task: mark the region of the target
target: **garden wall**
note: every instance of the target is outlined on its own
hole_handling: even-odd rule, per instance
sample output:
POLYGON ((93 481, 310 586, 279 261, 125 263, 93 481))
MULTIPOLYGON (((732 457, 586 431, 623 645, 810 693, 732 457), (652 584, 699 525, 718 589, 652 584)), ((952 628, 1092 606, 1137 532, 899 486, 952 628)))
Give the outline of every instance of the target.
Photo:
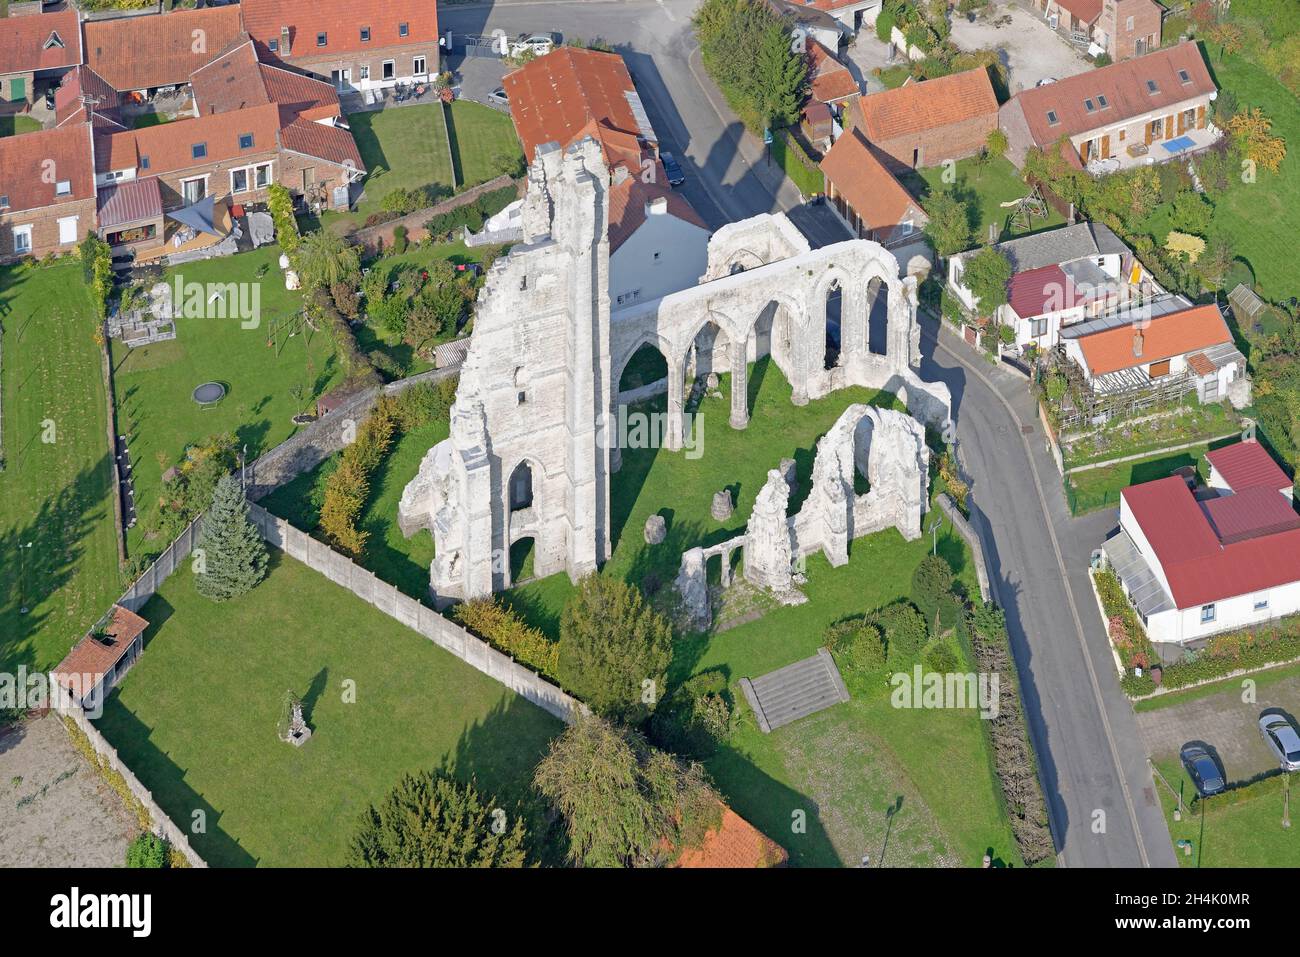
POLYGON ((510 185, 514 181, 507 173, 494 179, 469 189, 438 204, 374 226, 361 229, 350 234, 348 238, 354 245, 363 245, 369 255, 377 254, 381 244, 385 248, 391 248, 394 240, 394 229, 399 226, 406 226, 408 242, 413 243, 425 240, 429 235, 426 225, 431 218, 477 201, 482 195, 510 185))
POLYGON ((937 503, 942 512, 949 518, 954 528, 965 540, 971 549, 981 598, 985 602, 991 601, 990 581, 981 540, 966 518, 961 513, 952 499, 946 494, 937 495, 937 503))
POLYGON ((192 867, 205 868, 207 864, 190 845, 188 837, 165 813, 154 799, 152 794, 120 759, 115 748, 108 742, 79 708, 71 708, 60 712, 74 723, 86 737, 92 747, 110 769, 119 774, 134 797, 140 801, 152 820, 156 832, 183 854, 192 867))
POLYGON ((267 542, 316 571, 486 675, 496 680, 537 706, 568 723, 573 721, 575 712, 587 713, 586 707, 559 688, 508 656, 498 651, 454 622, 405 594, 341 554, 258 505, 250 503, 250 517, 267 542))
POLYGON ((201 515, 190 523, 145 572, 140 575, 116 603, 133 612, 138 612, 190 554, 201 533, 203 516, 201 515))

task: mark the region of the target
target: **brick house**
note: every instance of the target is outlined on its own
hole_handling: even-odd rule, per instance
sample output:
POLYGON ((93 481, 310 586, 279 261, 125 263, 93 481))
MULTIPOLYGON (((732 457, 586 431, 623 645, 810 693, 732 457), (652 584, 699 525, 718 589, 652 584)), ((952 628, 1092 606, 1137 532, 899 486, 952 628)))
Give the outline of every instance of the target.
POLYGON ((1029 148, 1048 149, 1064 139, 1068 142, 1067 159, 1085 168, 1095 160, 1112 160, 1115 168, 1166 160, 1208 147, 1221 135, 1210 122, 1210 105, 1218 93, 1196 43, 1190 41, 1015 94, 1000 110, 1000 124, 1008 139, 1008 158, 1021 167, 1029 148))
POLYGON ((0 260, 9 260, 27 255, 41 257, 51 252, 70 251, 95 226, 96 198, 92 159, 90 123, 79 123, 60 128, 0 138, 0 260))
POLYGON ((1116 62, 1144 54, 1160 47, 1163 7, 1154 0, 1034 0, 1034 6, 1051 26, 1064 36, 1085 37, 1094 53, 1105 52, 1116 62))
POLYGON ((37 96, 36 85, 43 80, 55 80, 82 61, 81 38, 76 10, 71 8, 53 13, 41 13, 38 6, 35 13, 20 14, 15 10, 7 17, 0 19, 0 115, 24 112, 37 96))
POLYGON ((439 72, 440 52, 436 7, 432 0, 384 0, 380 2, 359 2, 355 0, 243 0, 241 7, 245 32, 254 39, 263 60, 277 61, 330 82, 341 92, 391 87, 400 82, 423 81, 439 72))
POLYGON ((856 101, 862 128, 868 141, 881 153, 903 167, 916 168, 936 165, 976 154, 984 147, 988 134, 998 126, 998 103, 986 68, 981 67, 925 81, 907 83, 897 88, 859 97, 856 101))
POLYGON ((889 247, 915 241, 920 230, 928 220, 920 204, 894 176, 857 128, 845 132, 836 141, 820 164, 825 180, 826 196, 832 208, 855 237, 873 240, 889 247))
POLYGON ((159 15, 87 21, 82 26, 85 37, 85 64, 114 89, 124 94, 186 84, 194 73, 241 39, 242 30, 240 6, 178 10, 159 15))

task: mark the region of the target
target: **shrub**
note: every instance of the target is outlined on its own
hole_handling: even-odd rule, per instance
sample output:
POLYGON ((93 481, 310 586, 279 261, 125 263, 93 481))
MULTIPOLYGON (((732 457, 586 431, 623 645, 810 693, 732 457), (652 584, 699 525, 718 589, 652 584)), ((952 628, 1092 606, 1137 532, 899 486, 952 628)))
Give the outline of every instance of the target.
POLYGON ((381 396, 370 415, 357 431, 356 439, 342 453, 338 467, 327 481, 321 509, 320 526, 327 542, 354 558, 364 554, 368 533, 356 525, 369 494, 369 475, 380 462, 392 443, 397 426, 395 406, 392 399, 381 396))
POLYGON ((883 670, 887 657, 885 639, 880 627, 861 618, 852 618, 833 623, 824 633, 824 645, 831 653, 839 669, 847 675, 859 677, 868 677, 883 670))
POLYGON ((922 656, 923 671, 944 674, 956 673, 959 669, 959 661, 949 642, 940 639, 930 643, 925 649, 922 656))
POLYGON ((900 670, 909 666, 917 660, 928 639, 926 620, 913 604, 903 599, 883 607, 868 619, 883 631, 887 652, 887 660, 889 667, 900 670))
POLYGON ((126 849, 126 868, 161 869, 166 867, 168 862, 168 844, 163 838, 150 832, 145 832, 138 835, 126 849))
POLYGON ((954 575, 946 560, 936 555, 927 555, 918 565, 913 574, 911 585, 911 597, 914 604, 919 609, 927 624, 938 622, 941 628, 949 628, 957 625, 962 608, 953 593, 954 575))
POLYGON ((530 626, 512 609, 501 604, 495 598, 482 598, 459 604, 452 609, 452 616, 467 629, 499 650, 508 654, 547 677, 556 678, 559 670, 559 644, 550 640, 543 632, 530 626))
POLYGON ((436 419, 447 419, 454 401, 458 380, 454 375, 434 383, 424 383, 407 388, 393 397, 399 427, 404 433, 436 419))
POLYGON ((656 709, 651 722, 651 739, 657 746, 688 757, 707 758, 729 737, 733 711, 724 675, 714 669, 697 675, 682 684, 656 709))
POLYGON ((300 236, 293 210, 293 201, 289 190, 280 184, 273 184, 268 187, 268 205, 273 221, 277 241, 283 251, 292 258, 300 245, 300 236))
POLYGON ((403 225, 399 225, 394 228, 393 244, 391 250, 394 255, 401 255, 406 251, 408 244, 408 229, 403 225))

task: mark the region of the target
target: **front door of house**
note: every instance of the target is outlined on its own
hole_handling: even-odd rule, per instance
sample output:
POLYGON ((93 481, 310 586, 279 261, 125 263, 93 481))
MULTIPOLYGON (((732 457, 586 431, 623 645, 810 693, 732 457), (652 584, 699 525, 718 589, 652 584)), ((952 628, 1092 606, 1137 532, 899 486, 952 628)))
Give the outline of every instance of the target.
POLYGON ((349 67, 348 69, 333 70, 331 74, 334 85, 337 91, 342 92, 349 90, 351 87, 351 71, 349 67))
POLYGON ((10 95, 9 99, 13 102, 26 101, 26 77, 16 77, 11 79, 10 84, 10 95))

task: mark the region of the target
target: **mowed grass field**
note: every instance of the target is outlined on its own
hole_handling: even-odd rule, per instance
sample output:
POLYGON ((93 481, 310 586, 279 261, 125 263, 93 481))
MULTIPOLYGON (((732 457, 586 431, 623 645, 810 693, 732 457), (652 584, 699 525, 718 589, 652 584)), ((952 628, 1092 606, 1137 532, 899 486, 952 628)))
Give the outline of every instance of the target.
POLYGON ((43 669, 54 666, 122 591, 118 568, 106 402, 100 349, 93 339, 95 321, 92 303, 78 264, 72 263, 43 267, 23 265, 0 269, 0 411, 3 417, 4 470, 0 474, 0 671, 22 664, 43 669))
POLYGON ((278 245, 230 257, 169 268, 162 279, 173 286, 178 277, 185 283, 250 283, 259 286, 260 314, 255 328, 246 328, 239 318, 179 318, 176 339, 129 350, 119 342, 112 343, 119 428, 129 438, 138 521, 127 539, 132 553, 161 551, 168 542, 144 540, 150 519, 156 514, 163 470, 180 462, 186 447, 217 433, 234 433, 240 448, 247 444, 249 461, 291 436, 296 429, 291 420, 300 407, 291 390, 302 388, 304 409, 311 412, 314 400, 342 380, 328 333, 303 325, 295 336, 279 333, 280 350, 267 344, 277 323, 299 314, 302 294, 286 289, 278 266, 278 245), (194 388, 210 380, 223 383, 228 392, 217 406, 203 409, 191 399, 194 388))
POLYGON ((530 774, 562 723, 306 566, 273 551, 271 575, 247 596, 217 605, 198 595, 187 569, 175 574, 141 613, 151 622, 144 656, 110 698, 97 725, 170 816, 184 829, 200 815, 207 829, 191 838, 196 851, 214 866, 338 866, 344 864, 349 841, 366 806, 380 801, 405 774, 446 765, 459 779, 473 780, 509 814, 533 812, 530 774), (299 694, 313 737, 299 748, 279 741, 275 730, 285 690, 299 694))
POLYGON ((396 188, 417 188, 440 183, 449 196, 453 186, 453 175, 447 130, 442 105, 435 102, 406 107, 350 114, 348 122, 368 173, 364 181, 365 194, 352 215, 361 219, 380 210, 383 197, 396 188))
POLYGON ((472 186, 494 178, 502 172, 498 162, 501 158, 523 159, 522 150, 509 114, 497 111, 487 106, 469 101, 455 100, 448 107, 447 131, 455 167, 456 181, 459 186, 472 186))

